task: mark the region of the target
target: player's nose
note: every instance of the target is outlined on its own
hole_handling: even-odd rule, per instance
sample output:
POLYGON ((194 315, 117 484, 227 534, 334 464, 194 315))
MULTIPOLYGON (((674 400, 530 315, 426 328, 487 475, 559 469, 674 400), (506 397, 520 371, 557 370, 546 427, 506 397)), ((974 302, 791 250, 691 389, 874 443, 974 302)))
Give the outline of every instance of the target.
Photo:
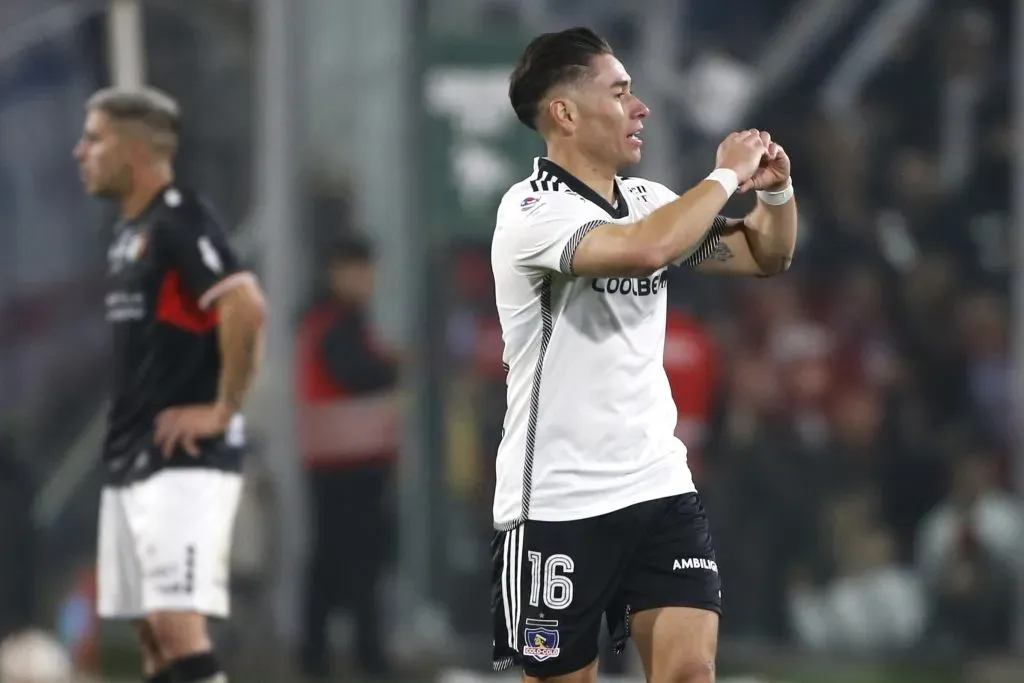
POLYGON ((646 104, 641 100, 638 97, 635 101, 636 105, 636 110, 634 114, 634 118, 640 118, 640 119, 648 117, 650 114, 650 110, 646 104))

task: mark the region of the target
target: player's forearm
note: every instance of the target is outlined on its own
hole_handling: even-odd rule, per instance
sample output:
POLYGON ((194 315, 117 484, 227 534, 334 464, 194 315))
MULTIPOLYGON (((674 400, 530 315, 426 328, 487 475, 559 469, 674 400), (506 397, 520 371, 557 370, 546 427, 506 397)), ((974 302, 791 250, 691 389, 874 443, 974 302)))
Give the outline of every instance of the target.
POLYGON ((668 204, 664 205, 634 225, 633 239, 644 248, 652 271, 686 258, 702 245, 714 221, 728 200, 728 194, 719 182, 705 180, 668 204))
POLYGON ((258 370, 262 358, 264 311, 261 302, 253 302, 240 297, 225 296, 225 301, 218 307, 219 317, 219 340, 222 363, 218 395, 218 403, 226 408, 229 415, 239 411, 258 370))
POLYGON ((755 209, 748 215, 743 224, 743 232, 752 255, 762 274, 768 276, 782 273, 788 269, 792 261, 796 243, 798 227, 797 207, 795 198, 781 205, 770 205, 759 201, 755 209))

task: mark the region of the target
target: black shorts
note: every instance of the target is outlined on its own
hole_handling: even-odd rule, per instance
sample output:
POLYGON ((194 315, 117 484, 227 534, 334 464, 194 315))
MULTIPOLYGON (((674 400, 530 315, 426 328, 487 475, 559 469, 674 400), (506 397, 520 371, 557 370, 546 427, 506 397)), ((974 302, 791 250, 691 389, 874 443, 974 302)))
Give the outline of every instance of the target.
POLYGON ((629 636, 630 615, 643 610, 673 606, 695 607, 721 613, 720 579, 705 511, 696 492, 645 502, 594 518, 562 522, 528 521, 515 529, 496 533, 493 541, 492 606, 494 621, 494 668, 500 671, 520 663, 528 676, 543 677, 563 675, 584 668, 597 658, 601 621, 604 615, 618 653, 629 636))

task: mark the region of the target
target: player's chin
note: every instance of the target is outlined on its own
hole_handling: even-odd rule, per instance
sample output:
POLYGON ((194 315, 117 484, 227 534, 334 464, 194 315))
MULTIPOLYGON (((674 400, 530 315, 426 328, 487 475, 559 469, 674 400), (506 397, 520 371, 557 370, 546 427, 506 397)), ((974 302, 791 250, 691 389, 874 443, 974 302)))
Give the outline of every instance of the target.
POLYGON ((632 166, 637 164, 641 161, 642 155, 642 149, 638 146, 629 146, 623 153, 622 157, 624 166, 632 166))
POLYGON ((102 198, 111 198, 117 196, 117 194, 110 186, 96 182, 85 182, 84 185, 85 192, 90 196, 102 198))
POLYGON ((80 175, 80 180, 85 193, 91 196, 95 196, 99 194, 99 185, 93 177, 83 172, 80 175))

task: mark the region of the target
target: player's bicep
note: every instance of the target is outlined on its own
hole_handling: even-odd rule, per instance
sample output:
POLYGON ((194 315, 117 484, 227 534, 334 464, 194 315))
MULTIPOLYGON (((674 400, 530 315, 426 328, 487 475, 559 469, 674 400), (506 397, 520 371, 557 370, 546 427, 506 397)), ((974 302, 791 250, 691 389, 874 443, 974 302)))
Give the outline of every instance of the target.
POLYGON ((206 308, 213 305, 221 315, 221 322, 231 320, 251 320, 261 324, 265 316, 266 308, 265 297, 254 275, 248 272, 238 272, 219 281, 200 298, 200 306, 206 308))
POLYGON ((578 220, 574 223, 563 220, 534 224, 518 231, 512 241, 515 262, 521 267, 550 271, 577 277, 630 277, 650 274, 661 265, 651 253, 646 254, 633 235, 636 226, 614 224, 597 218, 580 225, 578 220))
POLYGON ((581 277, 630 277, 645 276, 657 270, 662 265, 657 254, 652 250, 645 250, 642 243, 634 237, 636 226, 602 223, 587 232, 576 246, 570 264, 572 274, 581 277))
POLYGON ((757 274, 749 270, 757 267, 742 231, 743 219, 731 219, 718 215, 701 242, 688 254, 676 261, 673 265, 689 267, 703 274, 757 274))
POLYGON ((717 234, 710 234, 703 244, 683 263, 692 267, 702 274, 727 275, 744 275, 748 276, 761 274, 761 270, 753 256, 743 230, 743 220, 719 217, 721 228, 717 234))

